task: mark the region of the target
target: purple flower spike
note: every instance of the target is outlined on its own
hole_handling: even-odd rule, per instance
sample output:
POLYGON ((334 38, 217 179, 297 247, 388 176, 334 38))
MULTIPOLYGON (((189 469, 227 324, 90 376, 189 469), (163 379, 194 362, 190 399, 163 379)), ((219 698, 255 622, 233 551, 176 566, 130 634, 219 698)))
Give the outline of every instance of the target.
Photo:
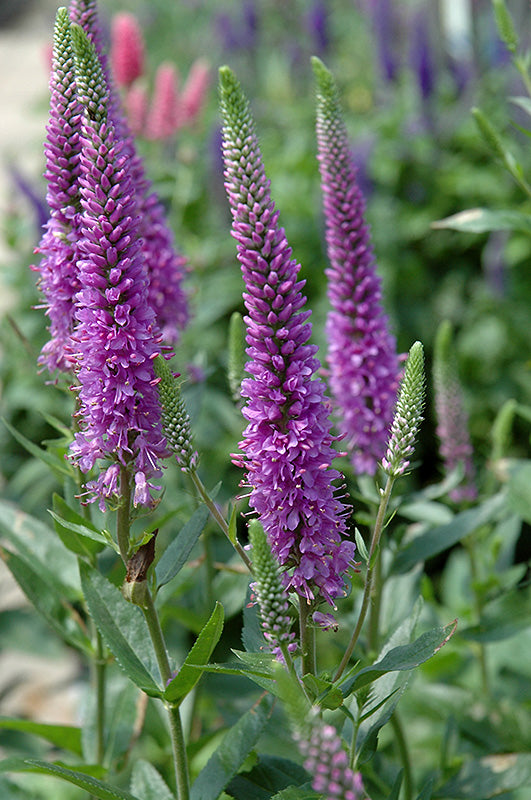
POLYGON ((477 500, 476 475, 473 460, 473 450, 468 429, 468 416, 464 406, 462 392, 457 373, 457 368, 452 350, 452 325, 446 320, 440 325, 435 342, 433 372, 437 426, 436 431, 440 441, 439 450, 443 460, 445 472, 449 473, 461 465, 464 471, 462 483, 449 492, 449 497, 457 503, 477 500))
POLYGON ((318 85, 317 108, 317 126, 318 154, 322 183, 328 252, 331 267, 326 272, 329 280, 328 295, 332 308, 328 316, 326 328, 329 348, 330 385, 339 417, 339 425, 356 472, 373 475, 385 452, 398 387, 399 367, 394 338, 389 333, 387 320, 381 305, 381 282, 376 272, 369 230, 364 220, 365 204, 356 180, 356 171, 348 142, 347 132, 342 118, 336 86, 331 74, 319 59, 313 58, 313 66, 318 85))
POLYGON ((250 504, 258 514, 275 557, 289 571, 285 575, 286 586, 311 601, 320 597, 332 604, 334 598, 344 593, 345 574, 354 555, 355 545, 343 539, 347 509, 337 497, 332 481, 341 475, 330 466, 337 453, 333 450, 324 384, 316 375, 320 365, 315 356, 317 348, 308 344, 311 332, 304 296, 300 293, 305 282, 297 280, 300 267, 293 259, 284 231, 279 225, 247 101, 237 80, 228 67, 220 69, 221 108, 224 120, 224 149, 226 188, 233 218, 233 230, 246 289, 243 296, 247 310, 247 372, 251 377, 243 380, 241 394, 248 399, 243 412, 248 421, 240 446, 244 453, 236 462, 247 470, 247 482, 251 485, 250 504))
POLYGON ((71 33, 75 58, 78 95, 84 109, 81 134, 80 183, 82 213, 78 268, 81 288, 77 295, 76 332, 79 390, 79 431, 71 448, 72 456, 83 472, 88 472, 100 458, 112 463, 97 479, 86 484, 89 491, 100 497, 100 506, 105 507, 105 499, 119 492, 120 464, 127 467, 134 481, 134 505, 151 505, 152 480, 160 473, 158 461, 167 454, 160 422, 160 411, 152 361, 159 352, 160 335, 156 327, 154 313, 148 302, 148 282, 139 235, 139 218, 134 185, 129 170, 129 158, 106 109, 107 87, 95 50, 80 27, 72 24, 71 33))
POLYGON ((108 89, 107 107, 109 120, 113 123, 118 138, 124 139, 124 153, 130 160, 129 168, 137 198, 143 256, 146 262, 149 282, 148 299, 155 312, 164 340, 171 345, 175 344, 188 321, 188 300, 182 285, 186 274, 186 259, 176 251, 172 234, 167 224, 164 209, 146 177, 143 163, 138 153, 117 93, 110 77, 107 57, 103 47, 103 37, 98 17, 96 0, 70 0, 70 20, 80 25, 95 48, 108 89))
POLYGON ((76 246, 79 209, 79 192, 78 187, 80 148, 79 138, 82 109, 77 99, 74 75, 74 63, 70 40, 68 16, 64 8, 57 12, 54 34, 54 47, 50 84, 51 96, 49 121, 47 125, 47 139, 45 144, 47 191, 47 202, 50 209, 50 217, 36 252, 42 254, 39 266, 32 268, 40 273, 38 285, 46 300, 46 312, 49 319, 50 341, 44 346, 38 362, 52 372, 57 369, 66 372, 71 371, 73 367, 71 336, 74 323, 74 297, 79 287, 76 271, 76 246))
POLYGON ((317 710, 313 709, 303 728, 294 734, 300 751, 304 758, 304 767, 312 777, 312 788, 327 800, 369 800, 364 788, 361 774, 352 770, 349 766, 349 758, 342 741, 336 730, 332 725, 326 724, 320 718, 317 710))

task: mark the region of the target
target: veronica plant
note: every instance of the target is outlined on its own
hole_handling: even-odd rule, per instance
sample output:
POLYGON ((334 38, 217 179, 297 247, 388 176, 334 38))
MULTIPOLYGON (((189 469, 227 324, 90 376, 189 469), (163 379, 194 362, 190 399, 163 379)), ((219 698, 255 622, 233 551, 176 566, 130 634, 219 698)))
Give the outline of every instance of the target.
POLYGON ((321 174, 328 253, 331 267, 327 269, 330 309, 326 326, 331 391, 334 398, 340 427, 356 473, 373 475, 384 453, 396 400, 399 372, 395 341, 389 331, 389 324, 382 307, 381 282, 377 274, 369 230, 364 218, 365 202, 356 180, 356 172, 333 76, 319 59, 313 58, 313 67, 317 82, 317 128, 318 158, 321 174))
POLYGON ((333 449, 324 384, 317 374, 316 346, 308 344, 311 329, 298 275, 300 267, 294 260, 272 200, 248 103, 236 78, 226 66, 220 72, 221 102, 224 124, 225 184, 233 218, 233 230, 245 285, 244 301, 247 309, 247 371, 251 376, 242 382, 241 395, 248 400, 243 412, 248 421, 240 446, 244 454, 235 459, 246 471, 246 480, 251 486, 250 505, 258 514, 276 558, 285 569, 286 586, 300 594, 303 609, 323 599, 333 604, 334 598, 345 594, 346 572, 354 554, 354 544, 344 539, 348 509, 338 498, 333 482, 341 476, 331 465, 337 454, 333 449))

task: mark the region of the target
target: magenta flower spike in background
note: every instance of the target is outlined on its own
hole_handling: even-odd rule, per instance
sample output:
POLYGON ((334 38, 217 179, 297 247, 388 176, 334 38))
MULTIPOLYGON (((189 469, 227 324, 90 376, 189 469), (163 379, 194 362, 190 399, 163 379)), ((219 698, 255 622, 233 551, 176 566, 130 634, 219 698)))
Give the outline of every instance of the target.
POLYGON ((448 493, 454 502, 473 501, 477 498, 476 475, 473 460, 473 451, 468 428, 468 417, 464 404, 462 392, 458 377, 455 357, 452 351, 452 327, 449 321, 444 321, 438 328, 434 349, 433 380, 437 421, 436 433, 439 439, 439 451, 444 463, 444 471, 448 474, 461 465, 464 472, 462 482, 448 493))
POLYGON ((164 139, 174 136, 178 128, 180 112, 179 83, 179 75, 174 64, 170 63, 163 63, 158 67, 155 77, 154 91, 150 109, 146 121, 146 137, 157 140, 164 139))
POLYGON ((399 367, 395 341, 389 330, 388 321, 383 311, 381 299, 381 282, 376 272, 369 230, 364 218, 365 202, 356 181, 356 172, 340 107, 336 86, 331 74, 319 59, 313 58, 313 65, 318 87, 317 104, 317 137, 330 268, 326 270, 328 278, 328 295, 332 308, 328 315, 326 326, 331 389, 339 420, 338 424, 356 473, 373 475, 385 452, 398 387, 399 367))
POLYGON ((110 57, 112 74, 118 86, 127 88, 138 78, 144 74, 145 52, 143 34, 137 19, 134 15, 126 12, 120 12, 113 17, 111 29, 111 42, 110 57))
POLYGON ((51 102, 45 147, 47 191, 47 201, 50 211, 50 217, 36 253, 41 253, 41 264, 32 268, 40 273, 38 284, 46 300, 46 313, 49 319, 50 341, 45 344, 38 362, 52 372, 56 370, 67 372, 73 369, 71 338, 74 322, 74 296, 79 287, 76 268, 77 232, 79 209, 79 191, 78 187, 80 147, 79 138, 82 109, 77 99, 74 75, 74 63, 70 40, 68 14, 62 9, 58 12, 55 26, 52 71, 50 80, 51 102))
POLYGON ((298 275, 300 267, 293 258, 284 231, 279 225, 247 101, 237 80, 227 66, 220 69, 221 105, 224 123, 225 184, 233 218, 233 230, 245 285, 244 301, 247 309, 247 372, 251 377, 243 380, 241 395, 248 400, 243 412, 248 421, 240 446, 243 451, 237 462, 246 469, 246 480, 251 485, 250 505, 258 514, 275 557, 287 571, 284 576, 287 586, 309 601, 323 598, 333 605, 333 599, 345 593, 346 572, 354 555, 355 545, 344 539, 348 509, 338 499, 332 482, 341 476, 331 465, 337 454, 333 449, 324 384, 316 374, 320 366, 315 356, 317 348, 309 343, 311 329, 298 275))
POLYGON ((132 177, 141 219, 142 250, 147 266, 149 282, 149 301, 154 310, 165 341, 172 345, 177 341, 188 320, 188 301, 182 284, 186 273, 186 259, 176 251, 172 233, 167 224, 165 211, 146 176, 142 160, 138 154, 117 94, 113 87, 107 64, 107 58, 102 44, 103 38, 97 14, 97 0, 70 0, 70 20, 79 24, 95 47, 108 88, 108 115, 119 137, 123 138, 125 151, 131 161, 129 170, 132 177))
POLYGON ((167 454, 160 421, 160 410, 152 361, 160 350, 160 334, 156 326, 154 313, 148 301, 148 278, 141 248, 139 211, 126 148, 106 110, 107 85, 94 48, 80 27, 72 24, 71 33, 75 59, 78 97, 84 109, 82 121, 80 169, 81 213, 78 269, 81 288, 77 296, 76 329, 79 394, 79 429, 71 449, 73 458, 83 472, 89 472, 99 459, 111 463, 96 480, 87 483, 88 490, 100 498, 100 505, 124 488, 119 481, 122 466, 134 479, 134 504, 151 505, 152 480, 160 473, 159 460, 167 454))
POLYGON ((349 756, 343 745, 342 740, 333 726, 323 722, 318 711, 316 710, 311 713, 302 730, 296 732, 295 737, 298 743, 299 749, 304 758, 304 767, 312 777, 312 788, 327 800, 369 800, 364 788, 361 773, 353 771, 349 765, 349 756))

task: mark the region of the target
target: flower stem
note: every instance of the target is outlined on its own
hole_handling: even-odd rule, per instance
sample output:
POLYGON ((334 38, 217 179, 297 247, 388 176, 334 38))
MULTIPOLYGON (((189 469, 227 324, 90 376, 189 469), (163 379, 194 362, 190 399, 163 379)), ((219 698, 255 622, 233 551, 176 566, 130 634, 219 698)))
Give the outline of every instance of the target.
POLYGON ((203 501, 209 510, 212 516, 222 531, 229 539, 244 562, 251 573, 252 567, 251 562, 240 543, 236 539, 232 540, 229 531, 229 527, 225 519, 210 496, 195 469, 191 469, 189 473, 195 488, 203 501))
POLYGON ((300 644, 302 657, 302 673, 316 675, 315 632, 313 627, 309 622, 309 617, 310 607, 304 598, 300 596, 299 603, 300 644))
POLYGON ((117 541, 123 563, 127 564, 129 556, 130 518, 131 496, 131 491, 129 477, 129 472, 126 466, 120 464, 120 502, 117 512, 117 541))
POLYGON ((404 800, 412 800, 413 796, 413 786, 411 762, 409 751, 403 728, 396 708, 390 720, 395 736, 395 742, 399 752, 404 772, 404 800))
MULTIPOLYGON (((381 537, 384 527, 385 517, 394 481, 394 477, 388 476, 385 487, 381 492, 381 498, 375 523, 370 549, 363 596, 359 617, 350 641, 333 680, 336 681, 340 678, 348 663, 351 655, 359 637, 370 603, 373 586, 373 577, 375 561, 381 537)), ((377 592, 381 592, 381 587, 377 586, 377 592)))
POLYGON ((102 765, 105 751, 105 688, 106 670, 105 647, 101 635, 98 630, 95 630, 95 638, 96 650, 93 662, 94 677, 96 696, 96 762, 102 765))
MULTIPOLYGON (((188 764, 183 731, 179 707, 170 703, 165 703, 168 715, 174 763, 176 779, 177 795, 178 800, 189 800, 190 794, 188 764)), ((159 618, 149 589, 146 586, 146 593, 142 609, 146 620, 156 656, 163 683, 165 685, 171 680, 172 674, 159 618)))

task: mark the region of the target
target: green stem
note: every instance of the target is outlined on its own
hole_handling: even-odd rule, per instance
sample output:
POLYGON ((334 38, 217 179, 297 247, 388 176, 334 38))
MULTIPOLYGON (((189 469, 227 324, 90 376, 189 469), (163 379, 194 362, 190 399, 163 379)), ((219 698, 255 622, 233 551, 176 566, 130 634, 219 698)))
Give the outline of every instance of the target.
POLYGON ((127 564, 129 557, 130 518, 131 492, 128 469, 124 465, 120 465, 120 502, 117 512, 117 541, 123 563, 127 564))
POLYGON ((372 595, 372 602, 370 606, 369 623, 368 638, 370 651, 377 651, 379 640, 379 629, 382 589, 382 563, 381 550, 378 550, 375 560, 373 575, 374 575, 372 595))
POLYGON ((96 698, 96 743, 97 763, 103 764, 105 749, 105 691, 106 669, 105 647, 101 635, 98 630, 95 630, 95 640, 96 648, 95 657, 93 663, 96 698))
MULTIPOLYGON (((166 708, 168 715, 176 779, 177 795, 177 800, 189 800, 190 794, 188 762, 182 724, 179 707, 170 703, 166 703, 166 708)), ((146 592, 144 603, 141 607, 144 613, 155 652, 162 680, 165 686, 171 679, 172 674, 159 618, 150 591, 146 585, 146 592)))
MULTIPOLYGON (((464 541, 469 558, 472 588, 474 593, 474 603, 476 618, 476 622, 480 624, 484 606, 483 601, 476 587, 479 579, 479 570, 476 555, 475 543, 474 538, 475 534, 473 533, 464 541)), ((482 687, 483 692, 486 697, 490 696, 490 684, 488 674, 486 646, 481 642, 477 642, 477 646, 478 658, 480 667, 482 687)))
MULTIPOLYGON (((385 488, 381 491, 381 498, 375 523, 370 549, 364 589, 359 617, 350 641, 333 680, 336 681, 340 678, 348 663, 351 655, 359 637, 369 606, 371 598, 375 557, 377 552, 384 527, 385 517, 389 500, 394 482, 394 478, 388 476, 385 488)), ((381 588, 377 586, 377 591, 380 592, 381 588)))
POLYGON ((395 736, 395 740, 399 753, 404 772, 404 800, 413 800, 413 785, 411 760, 403 728, 397 711, 395 710, 390 720, 395 736))
POLYGON ((189 473, 192 481, 198 493, 209 510, 212 516, 222 531, 229 539, 244 562, 251 573, 252 567, 251 562, 240 543, 236 539, 232 540, 230 534, 228 524, 212 499, 211 499, 196 470, 192 469, 189 473))
POLYGON ((206 585, 205 591, 206 599, 206 606, 209 610, 214 606, 215 602, 213 587, 213 583, 216 572, 215 571, 212 550, 211 536, 209 531, 203 531, 203 545, 205 557, 206 585))
POLYGON ((302 658, 302 673, 316 675, 315 632, 313 627, 310 623, 309 617, 311 608, 303 597, 299 597, 299 604, 300 643, 302 658))

